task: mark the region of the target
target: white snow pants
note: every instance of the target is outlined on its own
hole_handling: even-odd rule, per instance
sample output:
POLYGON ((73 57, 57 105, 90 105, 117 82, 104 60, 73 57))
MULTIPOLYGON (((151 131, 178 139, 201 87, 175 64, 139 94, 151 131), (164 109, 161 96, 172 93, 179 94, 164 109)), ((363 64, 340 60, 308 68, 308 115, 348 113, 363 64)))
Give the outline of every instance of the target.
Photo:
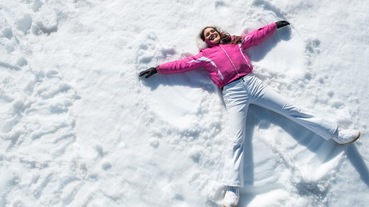
POLYGON ((229 128, 231 135, 227 149, 225 164, 223 174, 223 184, 227 186, 243 187, 244 183, 243 174, 243 168, 244 144, 246 133, 246 125, 247 113, 249 105, 252 104, 271 110, 281 115, 312 131, 327 140, 331 139, 337 130, 337 123, 320 118, 301 109, 296 107, 288 102, 252 74, 250 74, 242 78, 227 85, 223 89, 223 97, 229 116, 229 128))

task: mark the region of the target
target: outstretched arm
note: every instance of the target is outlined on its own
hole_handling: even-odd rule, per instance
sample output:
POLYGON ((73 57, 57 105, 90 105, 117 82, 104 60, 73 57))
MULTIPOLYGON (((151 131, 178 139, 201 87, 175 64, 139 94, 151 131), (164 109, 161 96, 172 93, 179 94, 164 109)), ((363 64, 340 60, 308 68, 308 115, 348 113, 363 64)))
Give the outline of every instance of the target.
POLYGON ((285 21, 278 21, 267 25, 263 27, 253 31, 243 36, 242 37, 242 49, 246 49, 250 47, 255 46, 259 44, 263 41, 269 37, 278 29, 285 26, 289 25, 289 22, 285 21))
POLYGON ((199 54, 185 58, 161 64, 156 67, 151 67, 139 73, 139 77, 143 77, 148 78, 153 75, 157 73, 164 74, 169 74, 185 72, 199 68, 203 66, 203 62, 204 57, 201 51, 199 54))

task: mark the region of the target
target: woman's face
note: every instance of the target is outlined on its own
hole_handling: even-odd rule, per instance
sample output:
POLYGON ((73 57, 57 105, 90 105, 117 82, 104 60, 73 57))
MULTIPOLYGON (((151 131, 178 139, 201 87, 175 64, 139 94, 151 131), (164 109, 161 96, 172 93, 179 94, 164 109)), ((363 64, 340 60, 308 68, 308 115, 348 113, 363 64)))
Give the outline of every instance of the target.
POLYGON ((204 33, 205 41, 210 43, 214 45, 219 44, 220 40, 220 34, 213 28, 209 27, 204 30, 204 33))

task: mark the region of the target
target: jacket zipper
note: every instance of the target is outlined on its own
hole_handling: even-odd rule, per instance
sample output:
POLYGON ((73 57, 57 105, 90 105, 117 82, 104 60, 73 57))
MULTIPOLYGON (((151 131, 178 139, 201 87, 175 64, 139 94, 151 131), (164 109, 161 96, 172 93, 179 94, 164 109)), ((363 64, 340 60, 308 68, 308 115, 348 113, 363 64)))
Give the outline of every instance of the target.
POLYGON ((239 73, 234 64, 230 57, 223 47, 220 45, 218 46, 221 48, 228 58, 234 69, 237 74, 238 77, 240 77, 239 73))

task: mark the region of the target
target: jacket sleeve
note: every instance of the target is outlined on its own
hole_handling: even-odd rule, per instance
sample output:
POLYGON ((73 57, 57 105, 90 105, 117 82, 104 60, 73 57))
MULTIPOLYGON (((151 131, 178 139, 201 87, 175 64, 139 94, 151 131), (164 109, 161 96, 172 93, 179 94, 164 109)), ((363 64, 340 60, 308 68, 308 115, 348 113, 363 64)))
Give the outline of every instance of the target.
POLYGON ((259 44, 263 41, 269 37, 277 30, 277 26, 276 23, 272 23, 253 31, 247 34, 242 36, 242 40, 241 45, 242 43, 242 49, 246 49, 250 47, 255 46, 259 44))
POLYGON ((157 67, 157 72, 160 74, 168 74, 179 73, 188 71, 200 68, 204 66, 204 61, 201 60, 205 57, 203 57, 203 53, 201 52, 196 55, 195 55, 185 58, 169 62, 161 64, 157 67))

